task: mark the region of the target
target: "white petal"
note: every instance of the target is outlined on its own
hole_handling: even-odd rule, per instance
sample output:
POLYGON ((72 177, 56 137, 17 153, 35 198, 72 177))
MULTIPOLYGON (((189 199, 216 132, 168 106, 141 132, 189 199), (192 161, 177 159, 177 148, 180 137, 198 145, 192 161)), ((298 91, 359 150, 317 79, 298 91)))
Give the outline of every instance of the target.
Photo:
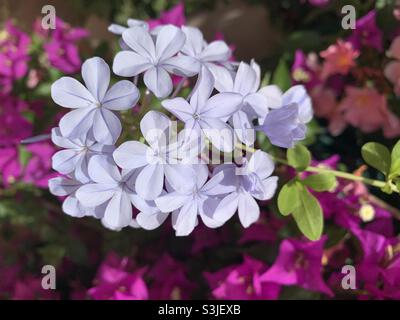
POLYGON ((241 110, 240 110, 235 113, 234 113, 232 117, 232 121, 236 136, 238 137, 240 141, 249 146, 253 145, 256 137, 254 128, 247 114, 241 110))
POLYGON ((267 98, 268 107, 273 109, 281 107, 283 105, 282 96, 282 92, 278 86, 274 85, 269 85, 260 89, 258 92, 263 95, 267 98))
POLYGON ((238 208, 239 202, 239 197, 238 193, 234 192, 232 192, 232 193, 223 198, 219 204, 216 210, 215 209, 214 219, 222 222, 226 222, 227 221, 234 215, 238 208))
POLYGON ((71 194, 75 192, 81 185, 82 184, 73 179, 68 179, 61 177, 57 177, 55 178, 49 179, 48 186, 49 184, 49 189, 52 194, 58 196, 66 196, 71 194))
POLYGON ((136 208, 140 211, 148 214, 159 213, 160 211, 153 200, 149 201, 150 200, 145 200, 135 193, 130 193, 129 196, 130 200, 134 206, 136 208))
POLYGON ((264 120, 269 110, 268 109, 268 102, 267 98, 263 95, 259 93, 248 94, 244 99, 245 108, 244 106, 243 110, 251 116, 260 118, 264 120), (247 109, 250 108, 250 110, 247 109))
POLYGON ((116 188, 115 185, 109 184, 98 184, 87 184, 78 189, 76 194, 77 199, 83 204, 81 205, 92 208, 100 205, 104 203, 110 199, 115 193, 116 188))
POLYGON ((107 90, 109 85, 110 79, 110 71, 109 67, 105 61, 101 58, 97 57, 92 58, 88 59, 82 64, 82 76, 87 87, 89 91, 92 95, 98 102, 102 101, 107 90))
POLYGON ((93 130, 93 134, 97 141, 101 143, 110 145, 115 144, 121 133, 122 129, 121 123, 118 117, 111 111, 104 108, 98 108, 95 113, 94 119, 93 130))
POLYGON ((91 105, 95 102, 95 98, 91 94, 79 81, 70 77, 63 77, 52 84, 51 88, 51 96, 55 103, 61 106, 69 108, 84 108, 91 105))
POLYGON ((151 157, 152 157, 152 153, 151 149, 147 146, 143 144, 138 141, 128 141, 119 146, 114 152, 113 155, 115 161, 121 168, 126 169, 133 169, 142 167, 150 163, 151 157))
POLYGON ((88 170, 90 178, 94 181, 98 183, 107 184, 118 184, 121 180, 121 176, 120 172, 118 168, 112 160, 106 157, 99 155, 95 155, 89 160, 88 170))
POLYGON ((187 202, 180 210, 177 216, 176 220, 173 224, 173 226, 176 231, 176 236, 186 236, 190 234, 192 232, 195 227, 197 223, 197 215, 198 209, 197 202, 193 201, 189 202, 187 202))
POLYGON ((171 25, 166 25, 161 28, 157 35, 156 44, 156 55, 157 61, 168 59, 178 53, 184 44, 186 38, 184 33, 180 29, 175 26, 171 25))
POLYGON ((202 67, 199 74, 195 87, 193 88, 192 95, 190 99, 190 103, 195 111, 199 110, 203 106, 204 106, 206 102, 210 96, 213 90, 214 86, 214 78, 210 71, 206 67, 202 67))
POLYGON ((184 122, 186 122, 190 119, 192 119, 195 112, 190 104, 185 99, 181 97, 176 97, 178 98, 164 100, 161 102, 162 106, 170 112, 180 120, 184 122))
POLYGON ((241 95, 236 93, 220 93, 211 97, 206 103, 199 111, 202 117, 213 118, 222 118, 231 116, 234 113, 239 110, 242 104, 243 99, 241 95))
POLYGON ((234 135, 233 129, 227 124, 219 119, 215 119, 209 118, 210 119, 203 120, 199 123, 205 135, 216 148, 224 152, 231 152, 233 151, 236 139, 234 135))
POLYGON ((181 76, 185 77, 189 77, 193 76, 198 73, 199 73, 201 65, 197 60, 191 57, 182 55, 178 55, 162 61, 162 66, 169 72, 181 76))
POLYGON ((231 55, 231 51, 230 49, 224 41, 218 40, 212 42, 206 46, 206 47, 201 54, 199 58, 203 61, 210 62, 220 62, 225 61, 229 59, 231 55))
POLYGON ((81 217, 86 216, 86 211, 82 205, 80 203, 77 198, 73 196, 68 196, 64 201, 62 205, 62 208, 63 212, 71 216, 76 217, 81 217))
POLYGON ((185 54, 194 57, 196 57, 202 52, 204 43, 203 35, 201 31, 197 28, 188 26, 182 26, 182 30, 185 34, 186 35, 186 39, 185 44, 181 51, 185 54))
POLYGON ((190 196, 176 192, 172 192, 161 196, 154 200, 157 206, 162 212, 167 213, 171 212, 180 208, 187 202, 191 200, 190 196))
POLYGON ((53 128, 51 132, 51 139, 54 144, 62 148, 69 149, 78 149, 80 146, 75 143, 75 141, 63 136, 61 133, 60 129, 57 127, 58 128, 53 128))
POLYGON ((118 75, 122 76, 129 77, 135 76, 145 71, 153 66, 153 65, 149 59, 131 51, 122 51, 117 53, 114 59, 113 64, 113 72, 118 75))
POLYGON ((292 87, 284 93, 282 98, 283 100, 283 104, 286 105, 296 102, 299 106, 299 118, 303 123, 307 123, 311 120, 313 116, 313 112, 311 99, 306 90, 304 86, 300 85, 297 85, 292 87))
POLYGON ((68 149, 64 149, 66 150, 61 150, 56 153, 52 156, 52 168, 60 173, 64 174, 68 174, 72 172, 76 167, 77 164, 81 157, 81 155, 74 150, 68 149))
POLYGON ((239 214, 239 218, 242 225, 246 228, 248 227, 259 219, 260 211, 258 204, 250 194, 246 192, 242 192, 239 196, 238 208, 239 214))
POLYGON ((259 150, 257 150, 252 156, 248 164, 247 165, 246 169, 249 173, 253 172, 257 173, 257 174, 262 181, 271 175, 275 168, 274 163, 271 158, 266 152, 259 150))
POLYGON ((139 26, 133 27, 128 29, 123 32, 122 37, 125 43, 132 49, 140 55, 147 58, 151 60, 155 60, 155 46, 152 38, 149 32, 143 28, 139 26))
POLYGON ((156 212, 158 213, 149 213, 141 212, 136 216, 136 220, 140 227, 141 227, 146 230, 153 230, 161 226, 168 216, 168 213, 156 212))
POLYGON ((250 93, 254 93, 258 88, 257 86, 256 88, 257 82, 257 75, 253 68, 248 64, 243 62, 241 62, 237 71, 234 84, 234 92, 237 92, 243 94, 241 95, 246 95, 250 93))
POLYGON ((93 119, 95 114, 96 108, 81 108, 69 112, 62 117, 59 123, 60 130, 63 136, 73 139, 85 137, 93 125, 93 119))
POLYGON ((220 92, 233 92, 234 88, 234 86, 233 75, 231 71, 226 68, 222 66, 212 65, 211 64, 207 66, 214 78, 215 82, 215 88, 220 92))
POLYGON ((165 98, 171 93, 173 88, 173 84, 170 76, 164 68, 160 67, 152 67, 145 72, 144 77, 144 82, 147 88, 158 98, 165 98))
POLYGON ((132 219, 132 208, 130 200, 128 196, 125 192, 120 191, 115 193, 109 202, 105 211, 103 219, 106 225, 112 229, 119 229, 127 226, 131 223, 132 219))
POLYGON ((275 193, 277 188, 278 178, 279 177, 273 176, 262 181, 263 191, 263 193, 261 194, 252 194, 256 199, 264 201, 267 200, 271 199, 275 193))
POLYGON ((168 145, 170 135, 172 134, 171 129, 171 120, 164 114, 160 112, 154 111, 148 111, 142 119, 140 123, 140 128, 144 138, 149 144, 153 149, 159 150, 160 147, 164 147, 168 145))
POLYGON ((139 99, 140 93, 136 86, 131 82, 127 80, 123 80, 114 84, 107 92, 102 102, 102 107, 112 110, 126 110, 131 108, 135 106, 139 99))
POLYGON ((203 222, 207 227, 211 228, 215 228, 219 227, 223 225, 223 222, 220 221, 215 219, 215 213, 219 203, 220 203, 220 200, 215 199, 211 197, 199 203, 199 212, 203 222))
POLYGON ((161 193, 163 188, 164 180, 164 170, 163 165, 159 165, 146 165, 143 169, 139 174, 137 178, 136 185, 136 191, 140 196, 146 200, 153 200, 157 198, 161 193))

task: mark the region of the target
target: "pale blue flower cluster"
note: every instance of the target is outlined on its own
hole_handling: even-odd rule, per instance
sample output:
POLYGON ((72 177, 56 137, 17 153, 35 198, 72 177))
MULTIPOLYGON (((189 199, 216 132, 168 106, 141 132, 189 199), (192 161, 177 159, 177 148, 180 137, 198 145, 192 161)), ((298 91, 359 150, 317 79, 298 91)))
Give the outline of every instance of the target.
POLYGON ((231 162, 217 165, 205 162, 204 149, 208 142, 221 153, 231 153, 238 145, 253 145, 255 141, 255 130, 262 130, 274 145, 287 148, 305 137, 306 125, 312 118, 311 101, 303 87, 295 86, 283 94, 276 86, 260 87, 260 67, 252 60, 250 64, 229 62, 231 51, 224 41, 205 42, 202 33, 197 28, 166 25, 150 31, 147 24, 136 20, 130 20, 127 28, 113 24, 109 30, 122 36, 121 46, 123 50, 116 55, 112 68, 115 74, 126 77, 136 77, 142 74, 144 84, 160 101, 165 113, 149 110, 139 122, 143 140, 118 142, 122 129, 119 112, 133 108, 139 102, 140 94, 133 80, 121 80, 110 87, 110 69, 103 59, 96 57, 86 60, 82 67, 82 76, 85 86, 73 78, 63 77, 52 85, 52 98, 59 105, 73 110, 65 114, 52 132, 52 141, 62 149, 53 156, 53 166, 62 176, 50 180, 49 188, 54 195, 66 197, 62 206, 65 213, 75 217, 92 216, 101 220, 105 227, 116 230, 129 226, 151 230, 157 228, 171 215, 173 228, 178 236, 189 235, 200 221, 210 228, 220 227, 237 212, 243 226, 248 227, 259 218, 260 210, 256 200, 271 200, 277 187, 277 177, 272 175, 275 166, 268 153, 258 150, 237 165, 231 162), (197 76, 196 83, 188 98, 171 96, 173 85, 171 74, 187 78, 197 76), (168 115, 172 115, 183 124, 183 129, 178 132, 176 124, 168 115))

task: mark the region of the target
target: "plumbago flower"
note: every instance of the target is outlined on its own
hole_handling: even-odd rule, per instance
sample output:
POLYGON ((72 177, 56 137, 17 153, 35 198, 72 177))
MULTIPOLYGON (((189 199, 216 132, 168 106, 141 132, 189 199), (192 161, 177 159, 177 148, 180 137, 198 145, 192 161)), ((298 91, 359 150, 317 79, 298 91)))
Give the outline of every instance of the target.
POLYGON ((206 136, 214 146, 218 149, 225 152, 231 152, 234 148, 234 133, 232 129, 226 122, 240 107, 242 103, 242 96, 237 93, 229 92, 216 94, 210 98, 214 85, 214 81, 211 72, 203 68, 189 102, 180 97, 163 101, 162 106, 174 115, 180 120, 185 123, 185 131, 187 140, 191 136, 199 137, 202 141, 206 136))
POLYGON ((188 180, 184 188, 172 186, 168 188, 169 193, 161 196, 155 200, 156 205, 162 212, 167 213, 172 212, 172 221, 173 227, 176 231, 176 236, 184 236, 191 233, 198 223, 198 216, 200 216, 204 224, 211 228, 221 227, 222 223, 214 218, 215 211, 221 199, 216 196, 226 193, 226 188, 220 184, 224 176, 222 171, 215 175, 207 182, 209 174, 207 166, 202 164, 191 166, 191 180, 188 180))
POLYGON ((147 88, 158 98, 166 98, 172 91, 173 85, 170 73, 186 77, 193 76, 199 72, 199 65, 197 61, 189 56, 181 55, 177 55, 183 47, 186 38, 184 33, 177 27, 170 25, 161 27, 154 40, 148 30, 142 27, 136 27, 130 28, 122 33, 123 40, 132 51, 125 50, 118 53, 115 57, 113 65, 113 71, 118 75, 128 77, 136 76, 144 72, 144 82, 147 88))
POLYGON ((52 160, 53 169, 62 174, 69 174, 73 172, 78 180, 83 182, 89 179, 87 171, 88 163, 92 155, 102 155, 109 158, 116 147, 113 145, 106 145, 96 142, 93 137, 89 136, 75 139, 71 139, 62 136, 59 128, 53 128, 52 133, 52 142, 56 145, 65 149, 60 151, 59 151, 53 155, 52 160))
POLYGON ((305 139, 306 129, 307 129, 306 124, 313 118, 313 112, 311 100, 305 89, 302 85, 296 85, 283 94, 277 86, 266 86, 259 91, 266 96, 268 100, 268 106, 273 109, 266 116, 263 123, 257 129, 263 132, 269 139, 272 144, 280 147, 287 148, 293 147, 296 142, 305 139))
POLYGON ((144 200, 154 200, 162 193, 164 182, 164 175, 170 184, 181 182, 184 183, 191 176, 184 176, 185 169, 182 172, 182 166, 178 162, 179 143, 172 138, 172 122, 167 116, 159 112, 153 111, 149 111, 143 118, 140 124, 140 128, 144 138, 148 142, 148 146, 138 141, 129 141, 124 143, 116 149, 113 155, 116 163, 122 168, 127 170, 140 169, 136 182, 138 186, 137 192, 144 200))
POLYGON ((216 210, 215 219, 225 222, 231 218, 237 210, 241 224, 246 228, 258 220, 260 215, 260 210, 255 198, 259 200, 266 200, 271 199, 274 194, 277 187, 277 183, 278 177, 274 176, 270 176, 274 169, 274 164, 270 157, 264 151, 257 150, 243 167, 237 168, 234 164, 230 165, 222 165, 216 168, 215 175, 222 171, 224 174, 224 179, 220 184, 228 188, 232 186, 233 192, 227 195, 220 203, 216 210), (240 175, 236 172, 240 170, 240 175))
POLYGON ((216 83, 217 90, 221 92, 232 92, 240 94, 242 97, 242 102, 238 111, 233 114, 230 120, 231 123, 239 140, 248 145, 253 145, 255 140, 253 120, 260 118, 263 120, 268 112, 268 100, 266 96, 258 92, 257 91, 260 85, 260 68, 258 64, 253 61, 251 61, 250 65, 242 62, 239 65, 236 75, 233 77, 231 72, 226 69, 219 73, 218 79, 216 83))
POLYGON ((104 60, 98 57, 94 57, 85 61, 82 66, 82 76, 87 88, 86 88, 78 81, 70 77, 63 77, 55 82, 52 86, 51 93, 53 100, 59 105, 63 107, 76 109, 64 115, 59 124, 61 135, 72 139, 81 138, 86 135, 91 131, 97 142, 105 144, 114 144, 118 138, 122 129, 120 121, 114 111, 120 111, 130 109, 135 105, 139 98, 139 92, 135 85, 130 81, 124 80, 118 82, 108 89, 110 78, 110 71, 108 66, 104 60))

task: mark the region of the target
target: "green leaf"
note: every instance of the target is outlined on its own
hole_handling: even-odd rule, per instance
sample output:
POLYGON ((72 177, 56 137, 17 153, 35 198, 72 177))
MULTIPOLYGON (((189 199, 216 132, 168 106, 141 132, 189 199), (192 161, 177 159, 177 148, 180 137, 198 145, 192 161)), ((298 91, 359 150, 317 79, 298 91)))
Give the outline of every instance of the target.
POLYGON ((390 176, 393 177, 400 175, 400 139, 395 145, 392 150, 391 155, 391 159, 390 176))
POLYGON ((21 145, 20 144, 18 148, 19 150, 19 161, 22 166, 25 168, 32 156, 32 154, 27 150, 25 146, 21 145))
POLYGON ((279 193, 277 201, 279 210, 282 215, 286 216, 293 212, 300 204, 300 200, 298 192, 298 188, 296 186, 296 182, 295 180, 291 180, 286 184, 282 187, 279 193))
POLYGON ((299 228, 304 235, 309 239, 314 241, 320 239, 323 229, 323 215, 321 207, 319 203, 315 197, 308 191, 306 187, 299 183, 295 185, 299 188, 298 189, 300 202, 300 206, 296 208, 293 212, 293 216, 299 228))
POLYGON ((293 148, 287 150, 287 157, 289 165, 296 169, 298 171, 303 171, 308 167, 311 162, 311 154, 308 149, 304 145, 300 144, 296 144, 293 148))
POLYGON ((308 187, 312 188, 314 191, 321 192, 326 191, 330 191, 335 189, 337 185, 337 180, 335 176, 331 173, 328 172, 324 173, 319 173, 311 175, 302 180, 302 183, 308 187))
POLYGON ((272 83, 280 87, 281 90, 286 91, 291 85, 291 77, 289 69, 285 60, 281 59, 278 64, 273 74, 272 81, 272 83))
POLYGON ((379 143, 373 142, 368 143, 364 144, 361 150, 362 156, 366 163, 375 168, 386 175, 388 175, 390 169, 391 163, 391 157, 389 149, 385 146, 379 143))

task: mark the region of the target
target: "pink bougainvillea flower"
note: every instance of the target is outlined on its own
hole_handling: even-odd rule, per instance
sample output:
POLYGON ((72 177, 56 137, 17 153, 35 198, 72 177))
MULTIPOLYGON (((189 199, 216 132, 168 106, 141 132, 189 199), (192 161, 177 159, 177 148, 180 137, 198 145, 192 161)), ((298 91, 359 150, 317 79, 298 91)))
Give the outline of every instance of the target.
POLYGON ((387 78, 392 82, 394 86, 394 90, 396 95, 400 96, 400 36, 397 36, 393 41, 388 51, 388 56, 394 59, 396 60, 394 60, 389 62, 386 66, 384 70, 384 73, 387 78))
POLYGON ((242 264, 234 266, 230 266, 214 273, 210 273, 206 272, 204 275, 212 290, 212 296, 218 299, 237 300, 272 300, 277 299, 280 293, 280 285, 262 280, 260 276, 268 268, 263 263, 248 256, 245 256, 242 264))
POLYGON ((95 286, 89 289, 88 293, 91 298, 95 300, 144 300, 148 299, 148 290, 146 284, 142 278, 145 268, 138 269, 133 271, 129 271, 132 269, 132 262, 127 258, 119 258, 116 254, 111 253, 105 259, 99 269, 98 273, 94 282, 95 286))
POLYGON ((271 282, 283 285, 296 285, 308 290, 325 293, 329 296, 333 296, 333 294, 329 287, 326 285, 321 275, 322 267, 323 247, 326 240, 326 236, 324 236, 318 241, 314 241, 291 239, 286 239, 281 243, 278 256, 274 264, 259 278, 263 281, 271 282))
POLYGON ((344 41, 339 39, 336 44, 332 44, 325 50, 319 53, 324 60, 322 68, 321 78, 326 79, 330 76, 336 74, 341 74, 345 75, 348 74, 349 70, 356 65, 355 59, 359 56, 359 51, 353 48, 353 45, 349 42, 344 41))
POLYGON ((376 49, 381 53, 383 49, 383 33, 378 27, 376 23, 376 10, 372 10, 356 21, 356 26, 348 40, 352 44, 355 49, 360 50, 363 46, 367 47, 371 47, 376 49))
POLYGON ((150 270, 148 274, 152 279, 151 286, 149 289, 149 297, 153 300, 186 300, 191 298, 191 294, 195 287, 195 285, 187 279, 185 267, 183 264, 177 261, 167 254, 164 254, 150 270))
POLYGON ((250 242, 266 242, 271 243, 275 242, 278 238, 278 234, 280 230, 285 224, 284 220, 276 218, 271 214, 265 212, 260 215, 267 218, 259 220, 248 228, 244 229, 241 237, 238 243, 242 244, 250 242))
POLYGON ((358 88, 350 86, 346 88, 346 96, 340 103, 339 108, 343 113, 345 120, 350 124, 366 133, 372 132, 382 128, 385 137, 393 137, 400 134, 400 120, 390 112, 387 105, 386 97, 378 92, 375 88, 366 87, 364 88, 358 88))
POLYGON ((343 132, 343 131, 347 125, 346 121, 343 116, 339 109, 338 104, 335 93, 332 89, 321 86, 317 86, 311 91, 311 95, 313 103, 314 111, 316 116, 327 119, 329 122, 328 129, 331 134, 335 136, 343 132))
POLYGON ((159 26, 169 24, 176 25, 174 26, 180 27, 186 24, 185 9, 183 1, 181 2, 180 2, 169 10, 161 12, 161 13, 158 19, 153 19, 147 20, 148 26, 149 24, 150 29, 153 29, 159 26))
POLYGON ((89 35, 87 30, 80 28, 73 28, 68 24, 59 18, 56 18, 56 29, 49 33, 42 34, 42 36, 47 36, 43 46, 47 56, 47 58, 51 66, 65 73, 69 74, 79 72, 81 65, 81 59, 80 59, 77 45, 77 41, 81 40, 89 35))
POLYGON ((309 4, 314 6, 317 7, 323 7, 328 5, 331 1, 332 0, 308 0, 309 4))

